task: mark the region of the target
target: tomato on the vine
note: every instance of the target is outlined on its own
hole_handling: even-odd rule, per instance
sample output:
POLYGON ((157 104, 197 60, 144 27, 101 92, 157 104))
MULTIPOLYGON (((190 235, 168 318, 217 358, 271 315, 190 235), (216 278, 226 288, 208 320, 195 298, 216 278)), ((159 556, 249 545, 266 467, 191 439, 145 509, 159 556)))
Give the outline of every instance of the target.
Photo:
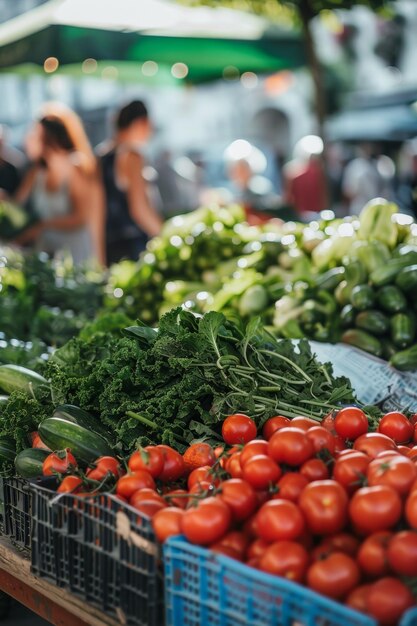
POLYGON ((229 529, 232 517, 231 510, 223 500, 218 497, 211 497, 200 501, 197 505, 186 510, 182 518, 181 525, 182 532, 190 542, 202 545, 208 545, 219 541, 226 533, 229 529))
POLYGON ((317 592, 335 599, 341 599, 347 596, 358 584, 360 580, 360 570, 355 560, 351 557, 341 552, 334 552, 327 557, 313 563, 308 570, 307 575, 307 582, 309 587, 317 592))
POLYGON ((379 422, 377 431, 391 438, 398 444, 406 443, 412 439, 414 431, 413 425, 403 413, 393 411, 384 415, 379 422))
POLYGON ((232 476, 232 478, 241 478, 243 474, 242 467, 240 462, 241 452, 235 452, 228 458, 226 462, 225 467, 226 472, 232 476))
POLYGON ((242 469, 245 464, 248 461, 254 456, 261 455, 267 455, 268 445, 267 441, 258 439, 254 439, 246 444, 241 451, 240 462, 242 469))
POLYGON ((76 493, 80 490, 83 483, 82 479, 78 476, 70 475, 66 475, 62 481, 57 490, 58 493, 76 493))
POLYGON ((372 585, 367 598, 367 606, 369 614, 376 619, 381 626, 397 626, 403 614, 407 609, 412 607, 415 603, 412 593, 406 585, 396 578, 390 577, 382 578, 372 585))
POLYGON ((185 471, 185 465, 182 456, 175 450, 169 446, 160 444, 162 445, 155 446, 162 451, 164 458, 164 463, 162 471, 157 478, 163 482, 173 482, 182 477, 185 471))
POLYGON ((196 483, 207 482, 215 485, 219 484, 219 479, 215 476, 211 467, 209 466, 203 466, 193 470, 188 476, 187 483, 188 489, 191 489, 196 483))
POLYGON ((388 561, 393 571, 398 574, 404 576, 413 577, 417 577, 417 532, 410 530, 405 530, 394 535, 389 543, 387 553, 388 561))
POLYGON ((368 613, 368 599, 370 590, 372 586, 371 584, 364 584, 355 588, 348 596, 345 603, 348 607, 364 613, 368 613))
POLYGON ((183 489, 176 489, 165 492, 164 496, 168 503, 172 507, 176 507, 184 509, 186 508, 189 500, 187 491, 183 489))
POLYGON ((242 469, 242 476, 255 490, 262 490, 266 489, 280 478, 282 471, 280 467, 268 455, 260 455, 254 456, 248 460, 242 469))
POLYGON ((153 529, 158 540, 162 543, 166 541, 169 537, 181 534, 182 530, 181 522, 185 513, 183 509, 176 507, 168 507, 163 509, 162 509, 155 514, 152 521, 153 529))
POLYGON ((50 476, 58 473, 63 474, 68 472, 77 467, 77 462, 69 447, 64 450, 52 453, 47 456, 43 462, 42 470, 44 476, 50 476))
POLYGON ((287 427, 277 431, 271 438, 268 443, 268 455, 278 463, 283 463, 292 466, 299 466, 314 455, 314 450, 313 445, 307 436, 306 432, 298 428, 292 427, 287 427))
POLYGON ((372 458, 376 458, 380 452, 387 450, 396 450, 396 444, 392 439, 381 433, 370 432, 362 435, 355 440, 353 447, 356 450, 363 452, 372 458))
POLYGON ((362 452, 351 450, 347 453, 344 453, 339 456, 336 461, 333 470, 333 478, 345 488, 350 493, 360 488, 363 484, 366 478, 367 469, 371 460, 367 455, 362 452))
POLYGON ((370 534, 378 531, 391 529, 400 519, 402 511, 402 504, 399 494, 391 487, 384 485, 377 485, 379 486, 363 487, 355 492, 350 502, 349 509, 350 518, 352 522, 359 531, 365 534, 370 534))
POLYGON ((129 499, 133 496, 134 493, 144 488, 155 489, 155 482, 151 475, 147 471, 139 470, 133 473, 122 476, 118 481, 116 485, 116 493, 129 499))
POLYGON ((153 478, 158 478, 160 475, 164 467, 164 455, 162 450, 155 446, 147 446, 132 453, 127 465, 132 473, 138 470, 144 470, 150 473, 153 478))
POLYGON ((333 552, 342 552, 350 556, 355 557, 359 549, 360 543, 358 539, 353 535, 344 532, 340 532, 325 538, 320 543, 313 551, 313 559, 316 560, 321 559, 333 552))
POLYGON ((393 488, 403 497, 407 496, 413 483, 417 477, 417 466, 408 458, 400 455, 396 455, 391 457, 378 457, 369 464, 367 472, 367 478, 369 486, 378 485, 387 485, 393 488))
POLYGON ((256 516, 256 527, 258 536, 263 539, 270 542, 285 540, 294 540, 301 536, 305 528, 305 523, 300 509, 291 501, 279 499, 275 499, 267 502, 260 508, 256 516))
POLYGON ((329 478, 329 471, 327 466, 325 462, 318 458, 313 458, 306 461, 300 468, 300 474, 306 477, 309 482, 320 480, 324 480, 329 478))
POLYGON ((276 416, 268 419, 265 423, 263 427, 262 433, 265 439, 269 440, 276 431, 291 424, 291 420, 289 418, 282 416, 276 416))
POLYGON ((190 472, 197 468, 205 466, 213 466, 216 461, 216 456, 211 446, 207 443, 199 442, 190 445, 184 453, 183 458, 186 472, 190 472))
POLYGON ((368 576, 374 578, 385 576, 391 573, 387 557, 387 549, 390 541, 394 534, 389 531, 381 531, 369 535, 361 545, 357 555, 357 560, 363 572, 368 576))
POLYGON ((263 555, 265 551, 271 544, 263 539, 258 538, 253 540, 248 547, 247 552, 247 559, 259 558, 263 555))
POLYGON ((313 534, 325 535, 340 532, 345 526, 347 521, 348 499, 346 492, 340 484, 333 480, 323 480, 314 482, 308 484, 302 492, 298 503, 300 508, 304 515, 308 527, 313 534))
POLYGON ((255 422, 247 415, 238 413, 227 417, 222 426, 222 436, 225 442, 229 445, 244 444, 256 438, 257 432, 257 428, 255 422))
POLYGON ((307 436, 313 445, 314 451, 317 453, 321 451, 328 451, 332 456, 335 451, 335 439, 333 435, 327 430, 321 426, 316 425, 307 430, 306 433, 307 436))
POLYGON ((259 565, 260 569, 266 572, 285 578, 294 582, 302 583, 305 578, 309 562, 309 556, 306 549, 298 543, 290 541, 278 541, 267 548, 260 557, 259 565))
POLYGON ((250 539, 248 535, 241 531, 231 530, 219 541, 220 545, 233 549, 242 559, 245 557, 250 541, 250 539))
POLYGON ((306 432, 311 428, 317 426, 318 422, 310 418, 303 416, 297 416, 291 420, 291 426, 295 428, 298 428, 306 432))
POLYGON ((359 408, 354 406, 350 406, 341 409, 335 416, 334 426, 337 434, 344 439, 353 441, 362 435, 368 432, 368 420, 365 413, 359 408))
POLYGON ((143 488, 134 492, 130 498, 129 502, 131 506, 135 507, 141 502, 148 501, 146 502, 152 501, 157 502, 163 506, 163 508, 167 506, 166 502, 162 496, 155 491, 155 489, 149 488, 143 488))
POLYGON ((220 488, 221 492, 220 497, 230 508, 232 513, 233 518, 237 521, 242 521, 248 518, 256 509, 258 504, 256 494, 252 486, 246 481, 239 479, 230 479, 221 483, 220 488))

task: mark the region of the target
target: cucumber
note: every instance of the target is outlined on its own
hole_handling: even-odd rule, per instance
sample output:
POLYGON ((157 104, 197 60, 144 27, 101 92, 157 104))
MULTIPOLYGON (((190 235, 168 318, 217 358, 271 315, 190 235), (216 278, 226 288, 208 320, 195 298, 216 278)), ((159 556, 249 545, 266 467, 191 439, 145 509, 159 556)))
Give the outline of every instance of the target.
POLYGON ((48 387, 49 385, 48 381, 43 377, 37 373, 21 366, 10 364, 0 366, 0 388, 7 393, 11 393, 15 391, 22 391, 28 394, 34 394, 36 390, 42 387, 48 387))
POLYGON ((14 461, 17 474, 24 478, 35 478, 43 475, 43 462, 51 452, 37 448, 30 448, 22 451, 17 455, 14 461))
POLYGON ((398 350, 394 344, 390 340, 384 339, 383 344, 383 358, 388 361, 398 352, 398 350))
POLYGON ((346 304, 342 309, 340 313, 340 316, 341 324, 344 328, 348 328, 354 325, 356 313, 355 310, 351 304, 346 304))
POLYGON ((344 332, 341 338, 342 342, 353 346, 363 350, 372 354, 379 357, 382 356, 382 346, 379 340, 374 337, 368 333, 362 330, 356 329, 351 329, 344 332))
POLYGON ((398 287, 403 291, 407 293, 412 291, 416 289, 417 285, 417 264, 403 268, 400 272, 399 272, 395 282, 398 287))
POLYGON ((87 464, 95 460, 101 456, 112 456, 113 452, 106 440, 100 435, 84 427, 57 417, 52 417, 45 420, 39 425, 38 430, 40 438, 47 446, 53 450, 61 450, 68 447, 79 462, 87 464))
POLYGON ((417 344, 405 350, 400 351, 395 354, 390 360, 391 365, 397 369, 403 371, 417 370, 417 344))
POLYGON ((352 290, 350 298, 352 306, 356 309, 360 311, 366 310, 372 308, 374 304, 375 300, 375 294, 372 288, 368 285, 357 285, 352 290))
POLYGON ((403 293, 397 287, 393 285, 388 285, 381 288, 378 293, 377 298, 378 303, 383 310, 389 313, 397 313, 405 310, 407 306, 407 302, 405 297, 403 293))
POLYGON ((67 404, 63 404, 56 407, 52 417, 60 418, 79 425, 89 430, 106 437, 109 436, 104 426, 94 417, 89 413, 83 409, 74 405, 67 404))
POLYGON ((389 330, 390 326, 390 322, 388 318, 381 312, 377 310, 369 310, 358 313, 355 319, 355 324, 357 328, 367 331, 373 334, 378 336, 383 335, 389 330))
POLYGON ((413 342, 415 335, 416 328, 414 316, 404 313, 396 313, 391 319, 391 337, 394 344, 400 349, 404 349, 410 346, 413 342))
POLYGON ((2 437, 0 439, 0 463, 13 463, 14 459, 16 455, 16 445, 12 438, 2 437))

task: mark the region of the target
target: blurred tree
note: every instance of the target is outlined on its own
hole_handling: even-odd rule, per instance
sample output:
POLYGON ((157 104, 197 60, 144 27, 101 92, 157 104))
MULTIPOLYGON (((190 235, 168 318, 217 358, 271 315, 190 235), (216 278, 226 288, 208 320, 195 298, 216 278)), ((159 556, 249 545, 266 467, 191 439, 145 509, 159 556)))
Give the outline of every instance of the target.
POLYGON ((307 60, 311 73, 314 86, 317 118, 319 134, 323 135, 323 131, 326 111, 325 81, 312 34, 311 23, 313 19, 323 11, 342 9, 350 9, 358 5, 366 6, 373 10, 387 9, 396 0, 181 0, 184 4, 199 5, 203 4, 213 6, 220 5, 236 9, 250 11, 269 19, 295 23, 301 25, 305 43, 307 60))

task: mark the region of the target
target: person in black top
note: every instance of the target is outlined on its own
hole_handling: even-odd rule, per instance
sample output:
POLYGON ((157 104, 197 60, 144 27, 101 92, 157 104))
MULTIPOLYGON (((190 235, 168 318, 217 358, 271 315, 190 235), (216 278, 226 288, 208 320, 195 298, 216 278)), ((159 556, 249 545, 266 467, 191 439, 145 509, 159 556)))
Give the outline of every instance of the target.
POLYGON ((151 126, 145 104, 138 99, 121 108, 116 118, 116 132, 114 140, 110 146, 100 158, 106 205, 106 256, 108 265, 124 259, 136 260, 141 252, 145 249, 148 238, 159 234, 163 222, 149 201, 145 181, 142 174, 144 162, 140 151, 151 135, 151 126))
POLYGON ((21 174, 20 170, 24 163, 24 156, 17 150, 7 147, 5 143, 5 131, 4 127, 0 125, 0 198, 8 198, 13 196, 19 186, 21 179, 21 174))

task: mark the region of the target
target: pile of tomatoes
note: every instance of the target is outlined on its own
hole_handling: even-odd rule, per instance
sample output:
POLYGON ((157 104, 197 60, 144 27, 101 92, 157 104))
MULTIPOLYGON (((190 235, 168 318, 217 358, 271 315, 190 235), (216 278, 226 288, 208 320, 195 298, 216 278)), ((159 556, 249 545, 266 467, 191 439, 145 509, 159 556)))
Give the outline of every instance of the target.
POLYGON ((190 541, 269 573, 306 585, 313 590, 372 616, 383 626, 396 625, 405 611, 416 604, 417 580, 417 417, 409 418, 398 412, 387 413, 381 420, 377 432, 368 432, 368 421, 364 412, 356 407, 346 407, 324 419, 320 424, 302 416, 291 420, 281 416, 270 418, 263 426, 262 437, 258 436, 256 425, 248 416, 240 414, 230 416, 223 422, 222 433, 224 445, 214 448, 204 442, 193 443, 183 454, 166 445, 149 446, 134 452, 128 460, 126 473, 117 459, 102 457, 87 472, 86 479, 73 475, 66 476, 58 489, 84 495, 85 480, 104 482, 111 476, 117 497, 151 518, 156 536, 162 542, 172 535, 183 534, 190 541))

